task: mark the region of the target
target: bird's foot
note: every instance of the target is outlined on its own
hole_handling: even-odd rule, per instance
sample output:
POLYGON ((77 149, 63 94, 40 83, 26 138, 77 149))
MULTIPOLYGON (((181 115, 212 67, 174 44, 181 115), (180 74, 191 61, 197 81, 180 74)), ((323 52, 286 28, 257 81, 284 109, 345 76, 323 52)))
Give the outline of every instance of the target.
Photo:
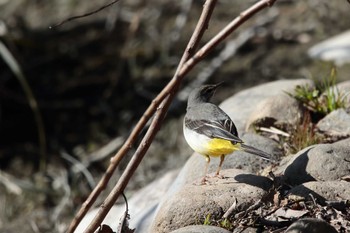
POLYGON ((195 185, 206 185, 210 184, 214 181, 213 179, 211 183, 209 179, 212 178, 223 179, 227 178, 226 177, 220 174, 215 173, 217 174, 213 175, 205 175, 199 182, 198 180, 193 183, 195 185))
POLYGON ((206 176, 203 177, 200 181, 198 180, 192 183, 195 185, 207 185, 209 182, 208 178, 210 177, 206 175, 206 176))
POLYGON ((215 178, 216 177, 219 179, 224 179, 225 177, 224 176, 219 174, 215 174, 215 178))
POLYGON ((199 184, 203 185, 206 185, 208 182, 208 176, 206 175, 201 179, 201 183, 199 184))
POLYGON ((214 177, 218 178, 219 179, 224 179, 225 177, 218 172, 220 171, 218 171, 216 172, 214 177))

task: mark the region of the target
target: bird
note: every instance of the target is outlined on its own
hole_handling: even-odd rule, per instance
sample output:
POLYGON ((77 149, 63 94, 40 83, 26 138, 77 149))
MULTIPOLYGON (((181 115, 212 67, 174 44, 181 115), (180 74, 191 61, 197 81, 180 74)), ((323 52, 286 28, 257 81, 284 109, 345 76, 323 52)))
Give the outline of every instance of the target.
POLYGON ((186 112, 183 123, 183 131, 185 139, 189 146, 196 152, 204 156, 206 161, 204 176, 201 182, 205 183, 209 164, 210 164, 210 157, 220 157, 220 162, 215 174, 215 176, 220 177, 220 171, 226 155, 231 154, 236 151, 243 151, 251 154, 256 155, 265 160, 272 161, 271 155, 261 150, 245 144, 243 140, 239 138, 236 126, 229 116, 218 106, 209 102, 216 90, 222 83, 211 85, 205 85, 192 89, 188 98, 186 112))

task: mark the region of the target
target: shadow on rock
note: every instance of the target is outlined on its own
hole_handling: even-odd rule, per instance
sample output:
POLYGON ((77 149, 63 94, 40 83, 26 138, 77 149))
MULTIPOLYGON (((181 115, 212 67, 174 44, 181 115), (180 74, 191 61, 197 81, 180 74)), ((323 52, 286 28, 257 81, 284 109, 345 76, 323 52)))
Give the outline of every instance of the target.
POLYGON ((314 148, 306 148, 298 155, 292 160, 286 168, 284 173, 287 183, 295 185, 310 181, 315 181, 316 179, 308 173, 306 172, 306 168, 309 162, 309 158, 308 156, 309 152, 314 148))
POLYGON ((269 178, 261 176, 250 174, 241 174, 235 176, 234 179, 239 182, 242 183, 257 187, 267 191, 271 188, 273 183, 269 178))

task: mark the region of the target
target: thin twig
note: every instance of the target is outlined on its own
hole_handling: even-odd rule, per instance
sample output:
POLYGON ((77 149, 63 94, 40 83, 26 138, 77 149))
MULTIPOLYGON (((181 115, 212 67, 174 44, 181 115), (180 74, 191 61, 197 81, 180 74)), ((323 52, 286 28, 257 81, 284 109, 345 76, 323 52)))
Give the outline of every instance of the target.
POLYGON ((179 77, 185 75, 191 70, 191 68, 195 65, 222 41, 226 38, 236 29, 254 15, 261 10, 265 8, 273 5, 277 0, 261 0, 242 13, 236 18, 232 21, 206 44, 189 60, 182 67, 179 73, 179 77))
POLYGON ((230 208, 226 211, 222 218, 225 219, 229 218, 232 214, 234 210, 235 211, 237 208, 237 199, 238 198, 234 197, 234 201, 230 208))
POLYGON ((261 200, 259 200, 257 201, 247 208, 247 209, 236 214, 235 217, 236 219, 241 218, 242 218, 248 214, 250 212, 257 209, 263 205, 261 204, 263 204, 261 200))
POLYGON ((184 101, 187 100, 189 94, 193 88, 200 86, 207 82, 212 75, 228 60, 232 58, 236 54, 239 49, 255 36, 257 35, 260 29, 273 21, 277 17, 278 13, 275 11, 267 14, 263 16, 258 18, 253 26, 248 28, 241 32, 237 37, 226 42, 225 46, 218 56, 212 59, 209 64, 207 64, 205 68, 199 73, 195 79, 191 80, 191 82, 179 92, 177 96, 180 101, 184 101))
POLYGON ((116 0, 103 6, 93 11, 86 13, 85 14, 76 16, 70 17, 64 20, 63 21, 52 26, 49 26, 49 29, 52 29, 60 26, 70 21, 81 18, 89 16, 99 12, 105 9, 118 2, 120 1, 118 0, 116 0))
POLYGON ((261 127, 258 129, 264 132, 273 133, 271 134, 281 135, 286 137, 290 137, 290 134, 287 133, 281 130, 271 126, 270 128, 262 127, 261 127))
POLYGON ((129 219, 130 219, 128 203, 127 199, 124 193, 122 191, 122 195, 124 199, 126 207, 126 209, 122 217, 121 217, 118 229, 116 233, 120 233, 133 232, 136 230, 134 229, 130 229, 129 226, 129 219))

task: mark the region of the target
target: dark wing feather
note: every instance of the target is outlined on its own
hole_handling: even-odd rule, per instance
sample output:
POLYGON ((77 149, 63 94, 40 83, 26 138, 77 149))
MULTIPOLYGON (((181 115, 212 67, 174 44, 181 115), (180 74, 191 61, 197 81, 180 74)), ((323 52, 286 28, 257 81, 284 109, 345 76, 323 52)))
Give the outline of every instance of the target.
POLYGON ((226 119, 225 121, 224 119, 223 127, 229 131, 229 132, 235 136, 239 137, 238 134, 237 130, 232 120, 230 119, 226 119))
POLYGON ((236 128, 233 122, 229 119, 212 121, 206 120, 197 120, 185 119, 185 126, 194 131, 200 134, 203 134, 211 138, 218 138, 228 140, 232 142, 233 143, 241 143, 243 142, 238 136, 236 128))

